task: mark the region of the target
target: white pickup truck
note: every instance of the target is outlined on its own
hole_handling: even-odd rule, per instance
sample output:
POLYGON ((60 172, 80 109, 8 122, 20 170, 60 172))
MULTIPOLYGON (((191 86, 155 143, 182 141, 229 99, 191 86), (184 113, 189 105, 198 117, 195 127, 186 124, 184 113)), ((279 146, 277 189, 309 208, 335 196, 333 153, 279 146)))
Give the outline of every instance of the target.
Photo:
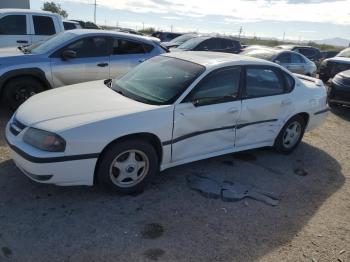
POLYGON ((34 43, 45 39, 54 34, 64 31, 63 23, 60 15, 51 12, 22 9, 0 9, 0 47, 5 47, 25 45, 34 43))

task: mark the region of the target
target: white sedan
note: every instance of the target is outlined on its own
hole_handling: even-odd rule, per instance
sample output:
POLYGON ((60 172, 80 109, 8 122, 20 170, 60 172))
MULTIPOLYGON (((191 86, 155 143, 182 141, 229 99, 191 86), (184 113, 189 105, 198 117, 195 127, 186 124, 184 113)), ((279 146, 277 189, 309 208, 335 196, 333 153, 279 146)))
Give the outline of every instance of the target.
POLYGON ((289 153, 299 144, 305 131, 313 129, 322 123, 327 114, 326 90, 321 81, 313 78, 292 74, 279 65, 266 61, 237 55, 207 52, 178 52, 165 54, 151 59, 141 64, 121 78, 112 82, 104 81, 88 82, 52 90, 33 96, 18 109, 6 127, 6 137, 14 163, 30 178, 38 182, 60 185, 92 185, 97 182, 120 193, 131 193, 142 190, 159 171, 185 163, 229 153, 260 147, 273 146, 280 152, 289 153))

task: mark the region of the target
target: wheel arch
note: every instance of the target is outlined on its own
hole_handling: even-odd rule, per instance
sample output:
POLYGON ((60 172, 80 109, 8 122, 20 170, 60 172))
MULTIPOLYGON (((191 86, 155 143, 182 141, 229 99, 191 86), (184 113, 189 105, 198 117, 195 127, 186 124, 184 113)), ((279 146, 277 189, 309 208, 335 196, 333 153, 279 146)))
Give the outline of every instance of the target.
POLYGON ((126 135, 118 138, 112 141, 104 147, 99 156, 96 163, 94 171, 94 183, 95 185, 97 181, 96 177, 96 173, 99 166, 101 160, 105 152, 114 145, 123 141, 134 139, 139 139, 144 140, 150 143, 155 149, 160 163, 162 162, 163 153, 163 149, 161 141, 158 136, 152 133, 146 132, 142 132, 138 133, 135 133, 126 135))
POLYGON ((27 68, 23 69, 18 69, 9 71, 2 75, 0 79, 0 93, 2 98, 3 91, 8 82, 14 79, 22 77, 31 77, 41 82, 46 90, 51 89, 52 87, 48 80, 46 78, 45 74, 43 70, 39 68, 27 68))

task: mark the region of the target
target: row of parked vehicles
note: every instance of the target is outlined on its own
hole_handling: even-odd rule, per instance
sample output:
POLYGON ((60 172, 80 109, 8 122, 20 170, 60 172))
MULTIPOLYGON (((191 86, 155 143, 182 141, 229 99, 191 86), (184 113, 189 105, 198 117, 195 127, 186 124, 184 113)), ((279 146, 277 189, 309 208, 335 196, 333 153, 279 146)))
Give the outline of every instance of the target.
POLYGON ((312 77, 316 68, 314 62, 298 52, 284 48, 248 47, 244 49, 239 41, 229 37, 194 35, 182 35, 163 45, 159 38, 101 30, 76 29, 61 32, 39 42, 0 50, 0 89, 3 101, 16 110, 6 127, 6 138, 13 160, 22 172, 35 181, 59 185, 87 185, 100 184, 122 194, 139 192, 153 179, 158 172, 174 166, 224 154, 255 148, 270 146, 282 153, 290 153, 298 146, 305 132, 314 129, 324 121, 328 111, 326 90, 322 81, 312 77), (304 65, 304 72, 289 65, 297 60, 304 65), (293 70, 310 75, 293 74, 293 70))

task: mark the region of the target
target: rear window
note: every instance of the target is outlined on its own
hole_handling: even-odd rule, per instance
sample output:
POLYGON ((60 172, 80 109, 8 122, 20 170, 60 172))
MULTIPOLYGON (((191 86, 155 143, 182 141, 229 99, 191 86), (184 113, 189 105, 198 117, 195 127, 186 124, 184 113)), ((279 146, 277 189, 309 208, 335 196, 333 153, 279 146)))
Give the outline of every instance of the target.
POLYGON ((9 15, 0 19, 0 35, 25 35, 27 34, 26 15, 9 15))
POLYGON ((51 17, 43 16, 33 16, 33 20, 35 33, 37 35, 52 35, 56 33, 53 21, 51 17))
POLYGON ((73 30, 77 28, 77 24, 69 22, 63 22, 64 28, 66 30, 73 30))

